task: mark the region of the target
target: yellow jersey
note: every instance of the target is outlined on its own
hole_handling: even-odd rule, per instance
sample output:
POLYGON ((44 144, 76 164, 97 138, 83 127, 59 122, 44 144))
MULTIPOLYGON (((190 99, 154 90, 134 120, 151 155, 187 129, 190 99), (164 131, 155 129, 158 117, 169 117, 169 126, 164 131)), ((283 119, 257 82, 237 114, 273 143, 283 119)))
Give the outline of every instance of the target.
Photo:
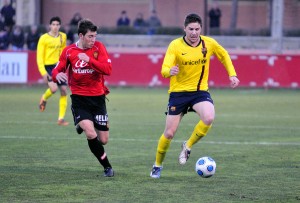
POLYGON ((161 71, 162 76, 166 78, 170 78, 170 83, 169 92, 189 92, 201 90, 208 91, 208 82, 210 62, 210 56, 215 55, 224 66, 227 71, 229 76, 236 76, 235 70, 229 55, 225 49, 215 40, 213 38, 201 35, 199 44, 195 47, 190 46, 183 37, 178 38, 172 41, 169 46, 165 55, 161 71), (179 74, 172 76, 170 74, 170 69, 178 64, 179 70, 179 74))
POLYGON ((38 42, 37 49, 37 58, 36 56, 38 68, 42 76, 46 74, 47 74, 47 72, 45 68, 45 65, 52 65, 56 64, 59 60, 60 55, 62 51, 66 46, 66 44, 67 38, 65 33, 61 32, 60 31, 58 37, 54 37, 46 33, 41 36, 38 42))

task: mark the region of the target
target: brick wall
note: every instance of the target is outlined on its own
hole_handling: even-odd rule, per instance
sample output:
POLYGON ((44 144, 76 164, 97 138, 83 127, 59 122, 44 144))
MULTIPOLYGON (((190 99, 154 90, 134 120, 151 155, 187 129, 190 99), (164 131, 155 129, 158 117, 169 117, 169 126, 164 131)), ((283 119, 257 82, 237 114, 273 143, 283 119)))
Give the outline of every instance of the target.
MULTIPOLYGON (((182 27, 184 18, 188 13, 195 12, 204 18, 205 5, 203 0, 136 0, 87 0, 83 1, 75 0, 42 0, 42 23, 47 25, 50 18, 55 15, 61 16, 64 24, 68 24, 74 13, 79 12, 81 13, 83 17, 90 18, 99 26, 112 27, 116 25, 116 21, 122 10, 126 10, 132 22, 135 18, 137 13, 142 12, 146 20, 149 16, 152 6, 151 2, 155 2, 157 12, 164 26, 177 26, 182 27)), ((241 0, 239 2, 237 28, 254 30, 268 28, 269 24, 270 24, 269 19, 270 4, 268 0, 254 1, 241 0)), ((284 2, 285 9, 284 26, 286 28, 291 28, 300 29, 299 13, 300 13, 300 0, 288 0, 284 2)), ((219 0, 219 6, 222 11, 221 28, 225 29, 229 28, 231 17, 232 0, 219 0)), ((208 8, 210 8, 211 0, 208 0, 208 8)))

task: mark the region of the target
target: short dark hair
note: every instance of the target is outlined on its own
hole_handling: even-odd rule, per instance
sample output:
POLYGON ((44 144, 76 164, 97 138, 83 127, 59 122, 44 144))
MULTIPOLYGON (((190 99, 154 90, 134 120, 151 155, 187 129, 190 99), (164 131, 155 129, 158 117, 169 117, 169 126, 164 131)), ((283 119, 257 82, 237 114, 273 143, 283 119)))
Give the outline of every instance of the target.
POLYGON ((60 25, 61 23, 61 19, 57 16, 53 17, 50 19, 49 25, 50 23, 51 25, 53 21, 55 21, 59 22, 60 25))
POLYGON ((185 28, 188 24, 197 22, 198 23, 199 23, 202 28, 202 20, 200 16, 196 14, 192 13, 188 15, 187 15, 184 22, 184 24, 185 28))
POLYGON ((87 19, 83 19, 79 21, 78 26, 78 36, 81 32, 84 36, 88 31, 89 30, 93 32, 96 32, 98 28, 91 20, 87 19))

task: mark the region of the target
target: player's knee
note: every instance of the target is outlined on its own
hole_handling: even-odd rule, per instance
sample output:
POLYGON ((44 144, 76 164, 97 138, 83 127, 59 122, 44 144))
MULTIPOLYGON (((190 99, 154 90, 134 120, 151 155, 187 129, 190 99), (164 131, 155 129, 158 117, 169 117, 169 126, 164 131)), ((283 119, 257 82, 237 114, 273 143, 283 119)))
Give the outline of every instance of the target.
POLYGON ((106 145, 108 142, 108 138, 100 138, 100 143, 101 141, 102 145, 106 145))
POLYGON ((57 90, 57 88, 53 87, 51 88, 50 89, 53 95, 54 94, 55 94, 57 90))
POLYGON ((60 89, 61 95, 62 96, 66 96, 67 95, 67 91, 66 88, 62 88, 60 89))
POLYGON ((214 116, 207 116, 204 118, 202 118, 202 121, 207 125, 211 125, 212 124, 214 120, 214 116))
POLYGON ((103 144, 101 145, 106 145, 108 143, 109 137, 109 131, 101 131, 97 132, 99 139, 99 141, 103 144))
POLYGON ((85 132, 87 139, 93 139, 97 137, 97 135, 95 131, 93 130, 85 129, 85 132))
POLYGON ((175 131, 171 129, 167 129, 169 130, 165 130, 164 134, 167 139, 173 139, 174 135, 175 135, 175 131))

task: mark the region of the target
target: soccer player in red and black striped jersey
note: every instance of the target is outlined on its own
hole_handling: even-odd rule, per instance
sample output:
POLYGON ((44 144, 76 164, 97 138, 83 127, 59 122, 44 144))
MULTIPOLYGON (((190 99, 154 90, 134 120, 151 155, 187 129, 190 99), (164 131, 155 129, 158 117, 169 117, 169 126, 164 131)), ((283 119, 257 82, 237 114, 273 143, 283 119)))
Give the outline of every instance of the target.
POLYGON ((214 55, 222 62, 229 76, 229 81, 232 88, 238 87, 239 81, 229 55, 226 50, 211 37, 200 35, 202 28, 202 21, 199 15, 195 14, 190 14, 186 18, 184 24, 185 36, 176 39, 171 42, 166 53, 163 63, 161 71, 162 76, 166 78, 170 78, 169 99, 168 109, 165 129, 158 142, 155 163, 150 174, 151 178, 160 178, 164 158, 172 140, 176 132, 183 115, 190 111, 195 111, 199 116, 200 120, 196 125, 189 139, 182 144, 182 150, 179 156, 178 160, 181 165, 185 164, 190 154, 192 146, 207 134, 214 120, 215 112, 213 101, 208 90, 208 81, 210 61, 210 57, 214 55))
POLYGON ((72 103, 71 107, 77 132, 80 134, 84 131, 87 138, 88 144, 91 151, 95 156, 104 168, 104 176, 109 177, 114 176, 114 172, 105 152, 103 145, 107 144, 109 137, 109 123, 105 100, 106 96, 109 92, 108 88, 104 84, 104 75, 109 76, 112 71, 112 66, 111 61, 104 45, 100 42, 96 41, 97 31, 97 26, 87 19, 83 19, 78 24, 78 33, 79 41, 65 48, 62 53, 58 63, 52 72, 53 81, 59 83, 68 82, 71 92, 71 97, 72 103))

